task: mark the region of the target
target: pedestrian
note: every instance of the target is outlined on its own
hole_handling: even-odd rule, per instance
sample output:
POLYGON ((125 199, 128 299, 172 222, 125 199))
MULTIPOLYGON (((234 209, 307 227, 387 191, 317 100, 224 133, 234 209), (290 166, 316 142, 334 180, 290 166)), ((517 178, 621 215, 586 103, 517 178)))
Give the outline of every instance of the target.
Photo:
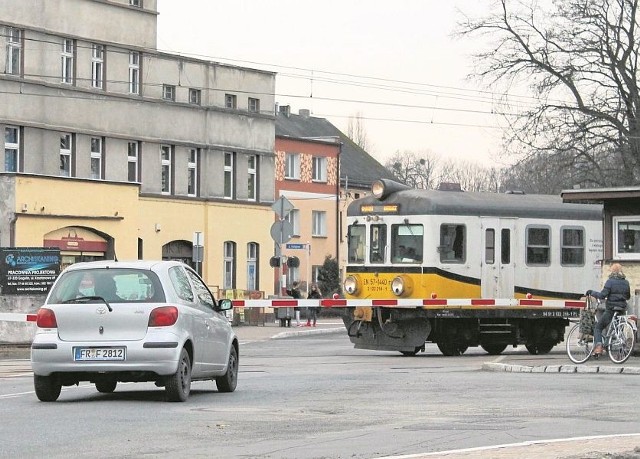
POLYGON ((622 266, 618 263, 613 263, 610 267, 610 274, 601 292, 590 290, 586 292, 586 296, 592 296, 601 300, 606 300, 605 306, 605 310, 600 319, 594 326, 594 347, 593 354, 598 355, 603 353, 602 336, 603 330, 609 325, 613 318, 614 312, 624 312, 627 308, 627 302, 630 298, 630 286, 622 270, 622 266))
MULTIPOLYGON (((307 322, 306 326, 311 326, 316 327, 317 319, 317 315, 320 309, 320 306, 314 306, 308 308, 307 318, 307 322)), ((319 288, 317 284, 313 283, 311 287, 308 297, 308 299, 321 299, 322 295, 319 288)))
MULTIPOLYGON (((301 294, 299 288, 299 281, 293 281, 291 289, 286 291, 288 295, 295 299, 301 299, 301 294)), ((294 313, 296 322, 296 326, 301 326, 300 321, 300 309, 297 305, 294 309, 294 313)))

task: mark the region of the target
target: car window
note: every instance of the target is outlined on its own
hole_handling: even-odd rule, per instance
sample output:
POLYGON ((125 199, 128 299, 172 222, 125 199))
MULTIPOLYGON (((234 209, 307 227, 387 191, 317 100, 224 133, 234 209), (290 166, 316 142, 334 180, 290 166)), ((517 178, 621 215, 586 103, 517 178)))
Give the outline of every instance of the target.
POLYGON ((194 302, 194 297, 193 292, 187 276, 183 268, 177 266, 169 269, 169 276, 176 292, 179 298, 187 301, 194 302))
POLYGON ((60 277, 49 296, 48 303, 57 303, 83 297, 98 296, 109 302, 127 303, 132 302, 165 302, 165 297, 160 282, 155 273, 147 270, 124 268, 98 268, 64 272, 60 277))
POLYGON ((213 308, 215 304, 213 297, 208 289, 202 280, 193 272, 189 270, 186 270, 192 283, 194 287, 195 292, 197 296, 196 302, 208 307, 213 308))

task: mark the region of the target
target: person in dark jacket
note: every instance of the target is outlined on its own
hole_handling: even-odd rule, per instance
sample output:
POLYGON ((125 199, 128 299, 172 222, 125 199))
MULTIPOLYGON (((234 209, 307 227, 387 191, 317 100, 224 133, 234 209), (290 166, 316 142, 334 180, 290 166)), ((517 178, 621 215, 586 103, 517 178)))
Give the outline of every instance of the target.
MULTIPOLYGON (((306 326, 311 326, 316 327, 317 317, 320 307, 309 307, 307 314, 307 322, 306 326)), ((314 282, 311 286, 311 288, 307 299, 321 299, 322 295, 318 286, 314 282)))
POLYGON ((613 318, 614 312, 621 312, 626 311, 627 306, 627 302, 630 298, 630 286, 622 270, 622 266, 618 263, 613 263, 610 268, 610 274, 601 292, 590 290, 586 292, 586 296, 592 296, 601 300, 606 300, 605 306, 605 310, 600 319, 596 324, 594 328, 594 346, 593 354, 598 355, 603 353, 602 338, 603 330, 608 326, 613 318))
MULTIPOLYGON (((290 296, 295 299, 301 299, 301 293, 299 287, 299 281, 294 281, 291 288, 285 292, 290 296)), ((300 308, 296 306, 294 309, 294 314, 296 322, 296 326, 300 327, 300 308)))

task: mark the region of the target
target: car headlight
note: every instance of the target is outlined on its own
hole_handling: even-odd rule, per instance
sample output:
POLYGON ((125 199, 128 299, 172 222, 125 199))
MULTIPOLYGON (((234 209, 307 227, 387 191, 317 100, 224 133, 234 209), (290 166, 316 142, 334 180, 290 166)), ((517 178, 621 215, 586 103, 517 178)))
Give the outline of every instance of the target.
POLYGON ((411 279, 405 276, 398 276, 393 279, 391 283, 391 288, 393 293, 397 296, 406 296, 411 294, 413 285, 411 279))
POLYGON ((359 288, 359 284, 358 279, 354 276, 349 276, 347 277, 346 277, 343 283, 344 291, 350 295, 354 295, 358 293, 359 288))

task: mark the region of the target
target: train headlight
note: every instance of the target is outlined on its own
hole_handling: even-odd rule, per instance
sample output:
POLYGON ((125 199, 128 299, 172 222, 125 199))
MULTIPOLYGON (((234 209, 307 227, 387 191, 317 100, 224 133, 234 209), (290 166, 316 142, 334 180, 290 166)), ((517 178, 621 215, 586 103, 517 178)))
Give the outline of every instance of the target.
POLYGON ((391 284, 391 288, 393 292, 396 296, 407 296, 411 294, 413 289, 413 284, 410 278, 406 276, 403 275, 396 277, 392 280, 391 284))
POLYGON ((383 196, 385 190, 385 186, 384 182, 380 180, 377 180, 372 183, 372 187, 371 189, 374 196, 379 199, 383 196))
POLYGON ((346 277, 343 283, 344 291, 350 295, 354 295, 358 293, 359 289, 359 283, 357 277, 351 275, 347 277, 346 277))

